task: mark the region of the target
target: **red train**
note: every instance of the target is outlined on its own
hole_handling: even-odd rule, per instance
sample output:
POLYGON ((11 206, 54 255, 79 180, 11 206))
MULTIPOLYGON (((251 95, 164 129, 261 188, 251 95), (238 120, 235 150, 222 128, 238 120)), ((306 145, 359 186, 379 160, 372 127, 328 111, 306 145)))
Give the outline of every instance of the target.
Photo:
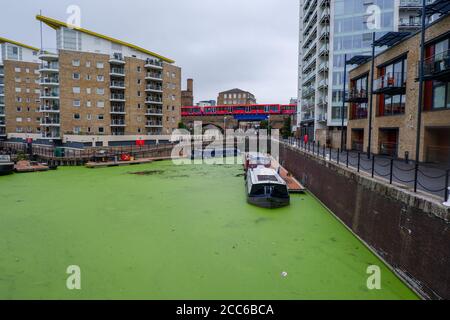
POLYGON ((182 107, 181 112, 182 116, 209 116, 232 115, 292 115, 297 113, 297 105, 289 105, 270 104, 266 105, 247 105, 225 106, 213 106, 201 107, 197 106, 187 107, 182 107))

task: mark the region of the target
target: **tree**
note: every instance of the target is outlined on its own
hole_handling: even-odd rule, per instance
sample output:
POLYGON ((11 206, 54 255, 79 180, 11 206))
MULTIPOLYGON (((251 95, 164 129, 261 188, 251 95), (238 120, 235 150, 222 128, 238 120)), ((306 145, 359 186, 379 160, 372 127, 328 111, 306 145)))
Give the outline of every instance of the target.
POLYGON ((281 134, 284 139, 286 139, 292 136, 292 125, 291 118, 289 117, 284 120, 283 128, 281 130, 281 134))
POLYGON ((183 122, 179 122, 178 125, 178 129, 187 129, 187 127, 183 122))

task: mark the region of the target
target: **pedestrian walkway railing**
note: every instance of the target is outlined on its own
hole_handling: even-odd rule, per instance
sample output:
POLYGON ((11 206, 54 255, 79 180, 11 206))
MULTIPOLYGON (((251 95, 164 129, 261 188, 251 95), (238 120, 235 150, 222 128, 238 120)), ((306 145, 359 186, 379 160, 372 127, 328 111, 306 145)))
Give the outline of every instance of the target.
POLYGON ((358 151, 334 149, 320 144, 320 142, 305 142, 304 140, 293 138, 282 140, 291 146, 316 157, 324 159, 357 171, 358 173, 363 172, 370 175, 373 178, 380 178, 391 184, 397 184, 405 186, 417 193, 418 190, 427 192, 436 196, 442 197, 447 201, 449 196, 450 178, 450 168, 441 168, 428 164, 417 163, 407 160, 403 160, 390 157, 364 153, 358 151))

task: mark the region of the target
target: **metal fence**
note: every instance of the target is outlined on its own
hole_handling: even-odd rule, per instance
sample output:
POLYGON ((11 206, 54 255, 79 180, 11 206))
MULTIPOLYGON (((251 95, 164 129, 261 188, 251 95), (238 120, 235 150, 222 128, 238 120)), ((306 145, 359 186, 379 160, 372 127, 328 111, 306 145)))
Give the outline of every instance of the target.
POLYGON ((318 142, 306 142, 300 139, 290 138, 283 141, 292 146, 317 157, 351 168, 358 172, 364 172, 370 175, 372 178, 377 177, 386 181, 390 184, 396 183, 410 188, 416 192, 419 190, 444 198, 446 202, 449 196, 450 178, 450 169, 424 164, 416 163, 411 161, 398 159, 391 157, 371 154, 355 151, 328 148, 318 142))
POLYGON ((32 145, 31 148, 25 143, 0 142, 0 153, 10 154, 14 160, 20 154, 30 155, 46 161, 69 161, 77 163, 83 163, 91 161, 100 161, 100 159, 113 159, 122 155, 125 154, 129 155, 137 159, 149 157, 152 157, 156 154, 171 151, 173 147, 172 143, 154 145, 140 146, 130 145, 132 146, 109 147, 102 147, 81 149, 65 148, 61 148, 50 146, 36 145, 32 145))

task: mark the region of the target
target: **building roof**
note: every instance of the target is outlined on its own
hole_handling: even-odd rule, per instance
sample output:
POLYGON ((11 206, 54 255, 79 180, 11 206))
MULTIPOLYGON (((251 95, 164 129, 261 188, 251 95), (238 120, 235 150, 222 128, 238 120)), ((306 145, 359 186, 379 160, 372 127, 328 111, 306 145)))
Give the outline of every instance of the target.
POLYGON ((227 91, 220 92, 219 94, 235 93, 247 93, 253 95, 253 94, 247 91, 242 90, 237 88, 232 89, 227 91))
POLYGON ((35 51, 39 51, 39 48, 37 48, 21 43, 11 40, 6 38, 0 37, 0 43, 8 43, 22 47, 35 51))
POLYGON ((113 42, 114 43, 128 47, 134 49, 138 51, 158 58, 168 63, 174 63, 175 61, 166 57, 160 55, 151 51, 145 49, 136 45, 131 44, 111 37, 104 35, 82 28, 70 26, 66 23, 47 17, 40 15, 36 15, 36 19, 46 24, 54 29, 58 29, 62 27, 67 28, 71 28, 80 32, 96 37, 113 42))

